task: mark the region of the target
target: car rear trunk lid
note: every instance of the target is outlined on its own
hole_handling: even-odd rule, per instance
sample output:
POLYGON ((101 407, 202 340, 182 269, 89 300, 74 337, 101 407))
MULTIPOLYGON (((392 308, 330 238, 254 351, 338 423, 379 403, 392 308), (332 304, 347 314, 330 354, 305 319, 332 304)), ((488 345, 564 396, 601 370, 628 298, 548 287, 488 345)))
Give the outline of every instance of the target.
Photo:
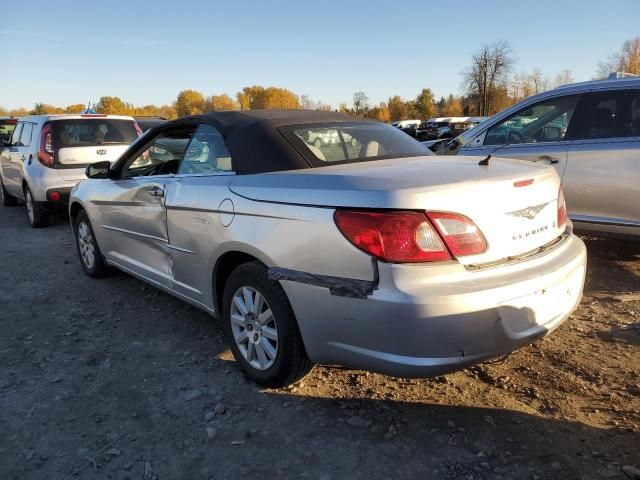
POLYGON ((550 242, 562 233, 563 228, 557 225, 557 199, 561 182, 552 167, 511 159, 492 159, 487 166, 478 165, 478 157, 418 157, 414 158, 366 162, 312 169, 254 175, 236 176, 229 187, 237 194, 253 200, 324 207, 334 207, 454 212, 462 214, 474 221, 486 238, 488 246, 485 253, 458 258, 462 264, 481 264, 524 254, 550 242))

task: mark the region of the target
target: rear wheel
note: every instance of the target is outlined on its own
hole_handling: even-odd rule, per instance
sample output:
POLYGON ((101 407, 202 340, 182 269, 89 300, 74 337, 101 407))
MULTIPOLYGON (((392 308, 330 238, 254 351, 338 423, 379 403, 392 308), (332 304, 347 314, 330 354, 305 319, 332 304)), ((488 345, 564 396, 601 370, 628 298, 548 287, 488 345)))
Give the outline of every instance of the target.
POLYGON ((82 267, 85 273, 89 276, 95 278, 100 278, 106 276, 108 272, 108 268, 104 260, 98 245, 87 214, 83 209, 77 215, 74 228, 75 232, 77 250, 82 267))
POLYGON ((312 369, 312 363, 307 357, 295 317, 285 293, 277 281, 268 279, 266 267, 257 261, 238 266, 231 274, 225 288, 223 298, 223 319, 228 342, 236 361, 248 376, 258 383, 270 387, 280 387, 292 384, 307 374, 312 369))
POLYGON ((25 205, 30 226, 34 228, 39 228, 43 227, 47 225, 49 221, 49 217, 35 201, 31 192, 28 186, 24 186, 24 191, 25 205))
POLYGON ((15 206, 17 203, 17 198, 9 194, 6 189, 3 183, 1 177, 0 179, 0 200, 2 201, 2 205, 5 206, 15 206))

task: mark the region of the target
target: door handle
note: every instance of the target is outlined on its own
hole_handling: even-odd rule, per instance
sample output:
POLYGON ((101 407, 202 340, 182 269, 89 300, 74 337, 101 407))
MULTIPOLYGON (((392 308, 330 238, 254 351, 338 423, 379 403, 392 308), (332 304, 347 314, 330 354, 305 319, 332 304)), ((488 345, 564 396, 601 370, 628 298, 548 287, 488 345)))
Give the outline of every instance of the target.
POLYGON ((158 197, 163 197, 164 195, 164 191, 162 188, 158 187, 154 187, 150 189, 149 188, 148 192, 151 196, 158 197))
POLYGON ((539 162, 545 162, 549 164, 549 165, 558 164, 559 162, 559 160, 555 158, 548 156, 540 156, 534 161, 539 162))

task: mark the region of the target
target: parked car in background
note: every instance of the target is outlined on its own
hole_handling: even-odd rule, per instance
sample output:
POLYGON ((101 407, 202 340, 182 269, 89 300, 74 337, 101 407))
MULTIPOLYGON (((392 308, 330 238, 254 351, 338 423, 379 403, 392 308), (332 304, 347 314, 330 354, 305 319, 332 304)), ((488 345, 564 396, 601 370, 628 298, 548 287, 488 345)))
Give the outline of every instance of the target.
POLYGON ((416 126, 420 125, 421 121, 422 120, 412 119, 410 120, 400 120, 392 122, 391 125, 397 128, 402 129, 412 126, 416 126))
POLYGON ((437 375, 504 354, 538 339, 561 324, 580 302, 586 258, 584 243, 570 232, 558 175, 547 165, 500 159, 480 163, 476 156, 455 161, 434 156, 418 142, 389 125, 331 112, 259 110, 211 113, 169 122, 140 138, 114 163, 100 162, 87 167, 87 179, 72 189, 69 211, 81 264, 87 276, 100 277, 109 264, 140 278, 222 319, 227 339, 238 365, 255 381, 273 387, 291 384, 306 374, 314 363, 345 365, 404 377, 437 375), (151 150, 171 139, 175 147, 161 164, 147 165, 151 150), (310 132, 324 133, 340 142, 317 146, 310 132))
POLYGON ((433 118, 421 123, 417 128, 416 134, 416 138, 421 141, 433 140, 438 139, 445 130, 449 128, 449 118, 441 117, 433 118))
POLYGON ((433 118, 426 121, 419 125, 416 133, 416 137, 419 141, 423 142, 435 140, 442 138, 452 138, 457 136, 469 129, 474 127, 486 119, 488 117, 443 117, 439 118, 433 118))
POLYGON ((86 165, 102 160, 113 161, 141 134, 139 128, 132 117, 94 114, 54 115, 26 116, 18 120, 9 140, 0 153, 0 192, 3 205, 8 206, 15 205, 19 199, 25 202, 29 222, 32 227, 41 227, 47 224, 49 214, 63 211, 67 208, 70 189, 80 180, 86 178, 84 174, 86 165))
POLYGON ((441 135, 441 138, 452 138, 456 137, 460 135, 466 131, 478 125, 489 117, 462 117, 464 118, 451 120, 449 126, 449 131, 445 134, 441 135))
POLYGON ((9 140, 18 120, 17 118, 9 117, 0 117, 0 148, 2 148, 9 140))
POLYGON ((591 234, 640 239, 640 76, 593 81, 566 85, 526 99, 466 132, 450 143, 441 153, 451 154, 508 157, 553 165, 562 179, 570 215, 576 230, 591 234))
POLYGON ((340 144, 344 141, 351 144, 355 145, 356 139, 353 138, 345 132, 342 133, 342 139, 337 131, 327 131, 324 129, 314 130, 312 129, 308 131, 308 135, 305 141, 312 144, 318 148, 327 145, 333 145, 340 144))
POLYGON ((152 128, 162 124, 168 120, 164 117, 156 116, 135 116, 134 118, 143 133, 152 128))

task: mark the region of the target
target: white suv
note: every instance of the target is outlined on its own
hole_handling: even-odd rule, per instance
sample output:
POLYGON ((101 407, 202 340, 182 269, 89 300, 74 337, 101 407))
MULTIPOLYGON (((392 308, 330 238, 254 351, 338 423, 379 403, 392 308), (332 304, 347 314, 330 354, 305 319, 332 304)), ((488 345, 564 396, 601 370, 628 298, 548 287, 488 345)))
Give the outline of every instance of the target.
POLYGON ((85 166, 98 161, 115 161, 141 133, 134 119, 126 116, 91 114, 73 115, 51 115, 27 116, 19 119, 9 141, 2 142, 0 154, 0 195, 4 206, 13 206, 19 198, 25 202, 30 226, 41 227, 47 225, 50 214, 64 211, 68 205, 69 191, 79 181, 85 178, 85 166))

